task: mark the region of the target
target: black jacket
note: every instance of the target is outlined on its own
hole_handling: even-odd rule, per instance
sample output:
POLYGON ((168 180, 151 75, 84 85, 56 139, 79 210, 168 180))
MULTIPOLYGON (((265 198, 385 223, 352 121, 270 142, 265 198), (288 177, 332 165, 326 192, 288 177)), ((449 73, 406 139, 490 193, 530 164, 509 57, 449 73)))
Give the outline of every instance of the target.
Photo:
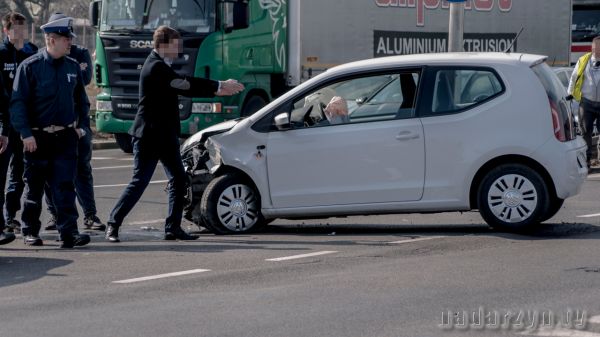
POLYGON ((2 76, 0 76, 0 136, 8 136, 10 123, 8 111, 9 101, 8 95, 7 95, 3 81, 2 76))
POLYGON ((22 62, 18 68, 10 104, 10 117, 13 128, 24 138, 32 136, 31 127, 44 127, 52 125, 65 126, 75 122, 77 128, 89 129, 90 125, 89 116, 89 102, 85 90, 79 63, 70 57, 63 57, 59 59, 53 59, 45 49, 22 62))
POLYGON ((13 82, 16 76, 16 72, 19 65, 27 58, 37 53, 38 49, 36 46, 28 42, 24 44, 23 48, 18 51, 6 36, 0 45, 0 70, 2 74, 6 92, 10 96, 12 93, 13 82))
POLYGON ((218 90, 219 82, 207 79, 183 76, 178 74, 168 66, 154 49, 147 58, 142 68, 139 85, 139 101, 137 113, 129 134, 138 138, 144 138, 148 137, 160 141, 160 137, 176 135, 180 137, 180 121, 178 105, 178 95, 189 97, 213 97, 218 90))
POLYGON ((70 52, 68 56, 74 59, 79 63, 83 63, 87 64, 86 68, 81 70, 83 78, 84 85, 88 85, 91 81, 92 77, 92 68, 93 66, 89 52, 86 48, 78 45, 73 44, 71 47, 70 52))

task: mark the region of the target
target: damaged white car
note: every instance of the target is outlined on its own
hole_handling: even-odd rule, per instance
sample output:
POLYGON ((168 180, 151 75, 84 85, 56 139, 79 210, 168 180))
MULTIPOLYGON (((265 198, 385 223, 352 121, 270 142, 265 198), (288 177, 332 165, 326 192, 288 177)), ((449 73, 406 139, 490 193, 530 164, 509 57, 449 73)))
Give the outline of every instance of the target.
POLYGON ((317 218, 355 215, 479 210, 484 220, 494 228, 513 231, 531 230, 558 212, 565 199, 578 193, 587 175, 584 141, 575 134, 563 87, 542 56, 522 54, 475 54, 461 53, 402 56, 361 61, 333 68, 293 89, 248 118, 223 123, 204 130, 189 138, 182 146, 182 158, 190 179, 186 218, 219 234, 242 233, 257 230, 274 218, 317 218))

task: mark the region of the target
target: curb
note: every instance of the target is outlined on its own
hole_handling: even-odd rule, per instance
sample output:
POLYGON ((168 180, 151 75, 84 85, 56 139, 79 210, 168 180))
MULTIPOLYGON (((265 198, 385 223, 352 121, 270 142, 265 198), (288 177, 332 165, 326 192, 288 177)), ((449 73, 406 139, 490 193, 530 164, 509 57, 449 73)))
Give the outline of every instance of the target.
POLYGON ((119 149, 118 145, 114 139, 102 140, 93 139, 92 142, 92 149, 95 150, 115 149, 119 149))

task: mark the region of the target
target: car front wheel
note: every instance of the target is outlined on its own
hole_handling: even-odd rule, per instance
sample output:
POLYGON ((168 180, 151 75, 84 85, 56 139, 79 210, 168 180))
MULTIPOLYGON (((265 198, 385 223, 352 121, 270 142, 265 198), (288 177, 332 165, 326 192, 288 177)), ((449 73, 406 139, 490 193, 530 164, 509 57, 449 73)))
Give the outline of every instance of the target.
POLYGON ((226 174, 213 179, 208 185, 203 194, 200 206, 205 226, 215 234, 229 234, 253 232, 262 228, 266 223, 260 211, 260 197, 254 186, 235 174, 226 174))
POLYGON ((514 232, 525 232, 533 230, 547 216, 550 198, 547 186, 542 177, 532 169, 522 164, 503 164, 488 172, 481 182, 478 192, 478 205, 480 213, 486 222, 492 227, 500 230, 514 232))

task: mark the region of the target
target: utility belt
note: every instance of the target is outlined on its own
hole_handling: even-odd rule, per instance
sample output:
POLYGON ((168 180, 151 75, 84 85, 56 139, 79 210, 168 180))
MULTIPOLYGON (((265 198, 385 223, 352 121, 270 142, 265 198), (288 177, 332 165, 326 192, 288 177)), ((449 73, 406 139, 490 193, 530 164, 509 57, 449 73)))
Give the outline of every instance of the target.
POLYGON ((53 125, 41 128, 37 127, 32 127, 31 129, 35 131, 43 131, 51 134, 71 128, 75 128, 76 124, 75 122, 65 126, 53 125))

